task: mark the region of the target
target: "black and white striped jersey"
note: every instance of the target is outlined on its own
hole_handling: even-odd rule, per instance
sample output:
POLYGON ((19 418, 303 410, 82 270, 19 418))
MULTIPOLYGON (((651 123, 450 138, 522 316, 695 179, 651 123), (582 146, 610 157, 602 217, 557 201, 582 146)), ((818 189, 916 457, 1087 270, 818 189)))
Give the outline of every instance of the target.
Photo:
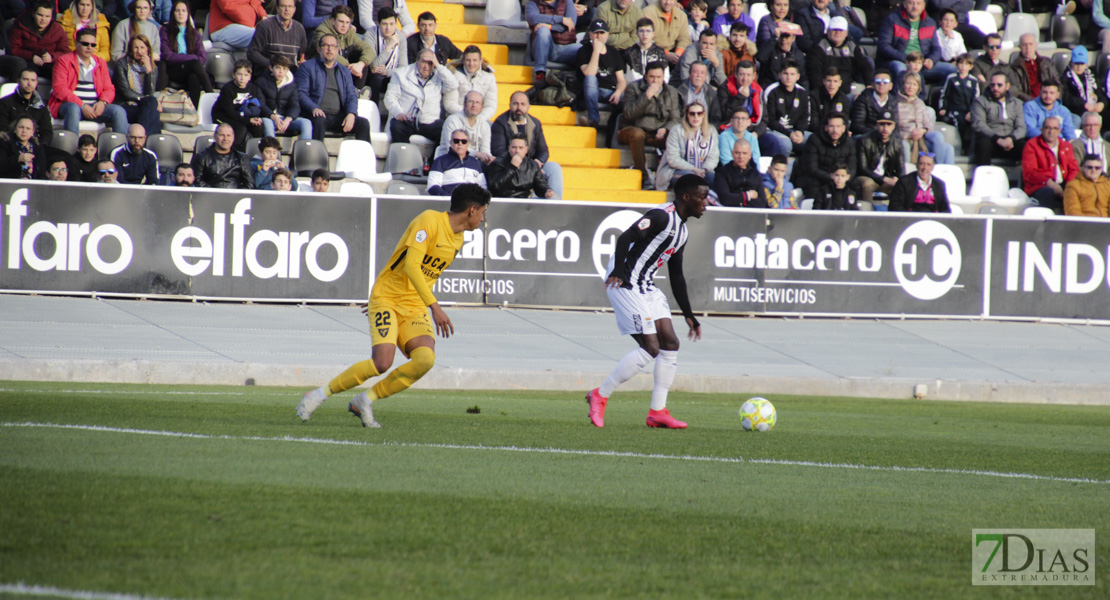
POLYGON ((676 204, 668 203, 649 211, 618 238, 616 248, 608 264, 608 275, 619 277, 624 282, 622 287, 644 293, 654 288, 654 277, 659 268, 678 256, 680 265, 680 255, 688 236, 685 221, 678 216, 676 204))

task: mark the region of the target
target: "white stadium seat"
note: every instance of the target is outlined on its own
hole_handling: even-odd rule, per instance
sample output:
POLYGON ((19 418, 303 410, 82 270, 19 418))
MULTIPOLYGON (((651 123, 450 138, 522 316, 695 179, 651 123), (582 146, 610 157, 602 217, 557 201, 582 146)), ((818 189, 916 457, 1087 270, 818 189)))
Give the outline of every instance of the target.
POLYGON ((377 158, 373 148, 369 142, 358 140, 345 140, 341 142, 335 167, 336 171, 343 172, 348 177, 367 183, 384 183, 392 180, 392 175, 388 173, 377 173, 377 158))
POLYGON ((997 166, 983 165, 976 168, 973 173, 971 188, 967 195, 976 199, 1001 195, 1010 188, 1009 179, 1004 169, 997 166))
POLYGON ((521 3, 517 0, 487 0, 485 8, 484 23, 487 27, 492 26, 497 26, 515 29, 530 29, 521 11, 521 3))
POLYGON ((963 169, 955 165, 939 164, 934 167, 932 174, 945 183, 947 193, 949 200, 957 199, 961 199, 967 196, 966 189, 966 180, 963 169))

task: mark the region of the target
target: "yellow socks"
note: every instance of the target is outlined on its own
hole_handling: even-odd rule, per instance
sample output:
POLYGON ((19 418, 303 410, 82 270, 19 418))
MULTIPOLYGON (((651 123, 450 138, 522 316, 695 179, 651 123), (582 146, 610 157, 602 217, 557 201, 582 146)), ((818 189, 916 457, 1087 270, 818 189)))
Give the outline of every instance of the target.
MULTIPOLYGON (((435 363, 435 352, 429 347, 417 347, 411 354, 411 360, 395 369, 385 378, 373 386, 372 390, 379 399, 391 396, 407 389, 427 373, 435 363)), ((347 373, 341 375, 335 381, 341 380, 347 373)), ((348 372, 358 366, 354 366, 348 372)))
POLYGON ((372 360, 368 359, 354 364, 330 382, 327 387, 331 394, 339 393, 354 388, 370 378, 380 375, 372 360))

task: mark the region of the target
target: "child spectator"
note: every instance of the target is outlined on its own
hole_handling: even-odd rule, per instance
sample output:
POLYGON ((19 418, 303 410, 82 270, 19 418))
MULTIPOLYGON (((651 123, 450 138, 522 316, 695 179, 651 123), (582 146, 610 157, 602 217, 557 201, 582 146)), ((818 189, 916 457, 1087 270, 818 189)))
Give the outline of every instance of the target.
POLYGON ((311 175, 311 184, 312 192, 317 193, 327 193, 330 189, 330 172, 326 169, 320 168, 313 171, 311 175))
POLYGON ((262 119, 271 117, 272 112, 262 101, 262 95, 257 86, 251 83, 252 66, 249 60, 241 59, 235 63, 233 79, 224 85, 213 108, 213 117, 219 123, 226 123, 234 129, 235 142, 234 149, 244 153, 248 134, 252 137, 261 137, 265 135, 262 119))
POLYGON ((980 83, 978 79, 970 74, 974 63, 970 55, 965 53, 960 55, 955 62, 957 73, 948 76, 942 89, 938 104, 937 117, 942 121, 957 126, 964 149, 971 149, 971 138, 970 115, 972 103, 980 94, 980 83))
MULTIPOLYGON (((900 77, 898 82, 897 89, 903 89, 902 83, 905 79, 906 75, 911 74, 917 74, 924 82, 924 75, 922 75, 925 57, 921 52, 915 51, 911 51, 906 54, 906 63, 907 68, 900 77)), ((919 86, 918 95, 923 101, 926 100, 924 85, 919 86)))
POLYGON ((688 14, 690 39, 695 40, 699 39, 701 33, 711 27, 711 23, 706 18, 708 10, 707 4, 702 0, 691 0, 686 8, 688 14))
POLYGON ((763 176, 763 184, 766 194, 765 194, 769 208, 797 209, 793 196, 794 185, 786 179, 788 158, 784 155, 776 154, 772 159, 771 165, 763 176))
MULTIPOLYGON (((637 42, 621 52, 627 67, 625 75, 626 83, 630 84, 643 78, 647 65, 656 61, 662 61, 666 65, 666 53, 664 49, 654 42, 654 24, 652 20, 647 18, 642 18, 637 21, 635 31, 637 42)), ((664 81, 670 81, 669 67, 664 70, 664 81)))
POLYGON ((299 139, 312 139, 312 124, 309 119, 300 117, 300 104, 296 82, 290 68, 291 62, 284 56, 276 56, 270 62, 269 70, 253 81, 261 96, 262 103, 273 111, 268 119, 264 119, 262 123, 265 135, 270 136, 299 134, 299 139))
MULTIPOLYGON (((274 184, 274 178, 279 170, 284 170, 285 166, 281 160, 281 144, 277 139, 269 135, 260 141, 259 148, 260 156, 250 157, 250 166, 255 188, 263 190, 275 189, 274 184)), ((291 189, 296 190, 296 182, 291 183, 291 189)))
POLYGON ((939 25, 935 35, 936 41, 941 50, 942 61, 953 62, 958 57, 967 53, 962 35, 956 29, 958 25, 958 19, 956 13, 950 9, 944 9, 941 13, 939 25))
POLYGON ((847 186, 850 177, 847 165, 840 164, 835 166, 831 174, 831 180, 823 185, 815 200, 813 210, 858 210, 855 194, 847 186))
POLYGON ((272 189, 275 191, 294 191, 296 183, 290 170, 283 168, 278 168, 274 170, 273 179, 273 185, 272 189))
POLYGON ((74 169, 70 174, 69 181, 78 181, 90 183, 97 180, 98 145, 95 137, 89 134, 82 134, 78 139, 78 149, 73 153, 71 163, 74 169))

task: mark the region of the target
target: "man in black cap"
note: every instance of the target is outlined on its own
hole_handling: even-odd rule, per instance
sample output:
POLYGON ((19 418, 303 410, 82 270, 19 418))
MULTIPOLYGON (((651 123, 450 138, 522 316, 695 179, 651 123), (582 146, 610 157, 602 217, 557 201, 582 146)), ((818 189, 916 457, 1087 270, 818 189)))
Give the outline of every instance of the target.
POLYGON ((591 127, 597 127, 600 121, 599 102, 603 100, 614 106, 619 106, 626 87, 626 82, 624 77, 625 63, 621 53, 608 43, 609 29, 605 20, 596 19, 588 26, 589 43, 582 45, 576 56, 576 62, 583 76, 583 93, 587 110, 587 120, 584 124, 591 127))
POLYGON ((876 127, 858 141, 858 165, 855 186, 860 190, 860 200, 874 203, 873 197, 876 192, 882 192, 889 195, 900 177, 904 176, 904 156, 903 143, 900 137, 893 135, 897 126, 894 114, 888 110, 881 111, 876 120, 876 127))

